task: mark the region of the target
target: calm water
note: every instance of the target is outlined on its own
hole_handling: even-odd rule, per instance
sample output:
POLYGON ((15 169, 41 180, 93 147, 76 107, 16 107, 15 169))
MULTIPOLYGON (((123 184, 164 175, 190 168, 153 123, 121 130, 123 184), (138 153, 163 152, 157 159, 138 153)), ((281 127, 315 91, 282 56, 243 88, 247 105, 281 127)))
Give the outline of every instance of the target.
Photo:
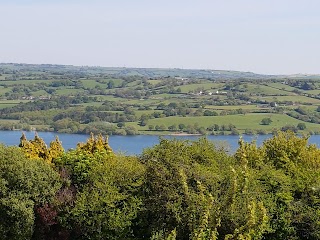
MULTIPOLYGON (((144 148, 151 147, 159 142, 159 136, 136 135, 138 136, 109 136, 109 143, 112 148, 115 152, 120 152, 131 155, 141 154, 144 148)), ((67 134, 47 132, 38 132, 38 135, 48 144, 57 136, 58 136, 63 145, 65 149, 75 148, 78 142, 85 142, 89 136, 80 134, 67 134)), ((208 140, 209 139, 220 145, 227 146, 230 152, 234 152, 237 148, 238 144, 239 136, 208 136, 208 140)), ((9 145, 18 145, 19 143, 22 132, 20 131, 0 131, 0 142, 9 145)), ((245 141, 249 141, 256 140, 257 144, 261 144, 264 140, 271 137, 271 135, 249 136, 244 135, 243 138, 245 141)), ((314 135, 310 137, 309 142, 315 144, 320 145, 320 135, 314 135)), ((199 136, 180 136, 174 138, 180 139, 197 140, 199 136)), ((25 132, 28 139, 34 139, 34 132, 25 132)), ((169 136, 165 136, 165 138, 173 138, 175 137, 169 136)))

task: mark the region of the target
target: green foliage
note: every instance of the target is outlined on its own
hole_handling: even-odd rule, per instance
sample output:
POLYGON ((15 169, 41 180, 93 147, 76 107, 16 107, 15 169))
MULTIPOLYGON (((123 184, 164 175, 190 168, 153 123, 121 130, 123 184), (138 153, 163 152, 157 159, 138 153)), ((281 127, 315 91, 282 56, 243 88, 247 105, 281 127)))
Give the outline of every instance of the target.
POLYGON ((136 218, 137 213, 141 206, 141 200, 134 194, 142 183, 141 177, 143 173, 143 168, 139 165, 135 159, 122 158, 121 157, 114 159, 108 159, 108 162, 103 161, 96 161, 92 167, 87 179, 88 183, 78 192, 73 207, 67 206, 65 210, 67 212, 61 218, 62 223, 67 227, 81 228, 81 238, 86 239, 89 237, 97 239, 116 239, 130 235, 130 229, 132 224, 132 220, 136 218))
POLYGON ((256 170, 255 177, 258 181, 258 185, 264 194, 262 199, 267 210, 269 218, 270 230, 264 235, 264 239, 318 239, 320 227, 319 223, 320 215, 318 202, 319 196, 319 192, 318 187, 320 183, 320 176, 319 169, 320 165, 319 149, 312 145, 307 145, 308 137, 298 137, 292 132, 279 132, 273 138, 266 140, 260 148, 256 148, 252 146, 244 151, 250 162, 257 161, 253 166, 256 170))
POLYGON ((177 239, 318 239, 320 230, 319 191, 318 187, 320 183, 319 162, 319 149, 312 145, 307 145, 307 137, 298 137, 292 132, 280 133, 265 142, 261 147, 257 147, 255 143, 246 143, 240 140, 239 148, 233 158, 229 159, 211 145, 204 140, 192 143, 174 140, 161 140, 159 145, 145 151, 140 159, 146 164, 145 206, 146 210, 141 216, 147 223, 141 225, 146 233, 154 239, 166 239, 175 228, 177 239))
POLYGON ((2 239, 30 239, 33 233, 35 222, 35 209, 47 203, 52 202, 54 196, 60 187, 59 176, 50 166, 42 161, 31 161, 26 158, 21 150, 16 147, 6 147, 0 144, 0 233, 2 239))
POLYGON ((173 229, 176 229, 177 239, 185 239, 190 236, 193 239, 213 239, 216 234, 216 230, 219 225, 219 207, 217 200, 219 193, 218 183, 221 178, 224 168, 223 164, 227 164, 231 159, 222 150, 216 149, 213 144, 204 139, 194 142, 161 139, 160 144, 151 149, 146 149, 141 157, 141 161, 146 165, 146 184, 144 188, 146 212, 141 217, 145 219, 144 233, 150 236, 152 232, 161 233, 167 238, 173 229))
POLYGON ((270 125, 272 122, 271 118, 263 118, 261 121, 261 125, 270 125))
POLYGON ((304 123, 298 123, 297 128, 300 130, 305 130, 306 128, 306 124, 304 123))
POLYGON ((76 188, 76 193, 69 202, 63 201, 59 202, 59 219, 62 226, 76 232, 77 239, 113 239, 126 238, 132 234, 132 226, 142 205, 142 201, 138 194, 140 187, 143 182, 144 168, 135 157, 114 156, 108 144, 99 136, 95 139, 92 135, 86 143, 81 145, 75 150, 67 153, 59 159, 55 160, 55 164, 60 171, 66 171, 70 179, 66 179, 67 184, 65 189, 76 188))
POLYGON ((211 142, 204 138, 194 141, 169 140, 161 139, 159 144, 144 151, 140 157, 118 155, 113 153, 105 137, 91 135, 87 142, 78 145, 77 149, 63 153, 58 139, 52 142, 48 151, 41 138, 37 137, 32 141, 28 141, 22 136, 20 148, 0 146, 0 234, 3 239, 114 239, 195 240, 229 240, 320 239, 320 149, 313 145, 308 145, 308 137, 298 137, 292 132, 279 132, 258 147, 255 142, 247 143, 240 139, 238 149, 234 155, 229 155, 224 148, 218 148, 211 142), (43 161, 29 161, 32 154, 39 159, 46 160, 46 154, 52 156, 53 161, 51 165, 43 161), (42 156, 43 149, 48 152, 42 156), (29 152, 25 149, 34 150, 29 152))
MULTIPOLYGON (((271 133, 273 128, 282 129, 291 129, 302 121, 306 123, 308 130, 316 132, 320 121, 320 116, 316 109, 320 102, 318 96, 320 92, 318 82, 319 76, 286 76, 285 82, 283 77, 256 75, 246 73, 227 71, 213 71, 170 69, 91 68, 85 67, 15 64, 0 64, 1 82, 0 93, 1 98, 0 105, 1 124, 0 129, 7 130, 23 129, 28 130, 32 129, 70 133, 99 133, 111 135, 156 134, 167 134, 166 130, 175 125, 183 124, 190 127, 179 128, 183 132, 206 134, 203 130, 215 124, 223 125, 236 124, 237 130, 229 130, 234 134, 242 133, 247 129, 251 129, 256 133, 271 133), (261 120, 272 118, 272 124, 261 120), (159 127, 148 131, 148 125, 159 127), (123 127, 120 123, 127 123, 128 129, 123 127), (192 125, 199 124, 196 128, 192 125)), ((215 134, 231 134, 227 130, 216 130, 215 134)))

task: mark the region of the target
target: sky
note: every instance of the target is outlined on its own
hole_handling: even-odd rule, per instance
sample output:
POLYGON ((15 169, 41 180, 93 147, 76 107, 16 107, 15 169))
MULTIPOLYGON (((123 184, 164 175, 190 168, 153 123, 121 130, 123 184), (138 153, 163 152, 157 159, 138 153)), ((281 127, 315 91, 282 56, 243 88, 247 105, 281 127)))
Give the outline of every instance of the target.
POLYGON ((180 68, 247 71, 265 74, 295 74, 299 73, 320 74, 320 0, 166 0, 37 0, 0 0, 0 62, 66 64, 83 66, 180 68))

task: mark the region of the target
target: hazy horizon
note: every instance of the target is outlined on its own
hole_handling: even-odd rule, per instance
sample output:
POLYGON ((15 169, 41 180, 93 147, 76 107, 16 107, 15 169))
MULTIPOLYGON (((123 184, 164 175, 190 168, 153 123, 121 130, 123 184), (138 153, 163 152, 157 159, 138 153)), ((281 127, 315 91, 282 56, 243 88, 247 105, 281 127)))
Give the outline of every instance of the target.
POLYGON ((313 0, 303 1, 289 0, 261 2, 251 0, 235 1, 200 0, 196 2, 189 0, 164 0, 160 2, 141 0, 131 2, 127 0, 111 1, 96 0, 92 1, 61 0, 57 1, 49 0, 44 2, 39 0, 0 0, 0 26, 2 30, 0 45, 0 62, 6 62, 38 64, 54 64, 84 66, 148 68, 168 68, 226 70, 252 72, 260 74, 320 74, 320 69, 317 61, 320 54, 318 43, 320 39, 320 17, 318 13, 320 2, 313 0))
POLYGON ((90 65, 79 65, 69 64, 49 63, 37 63, 17 62, 0 62, 0 64, 14 64, 39 65, 43 65, 70 66, 75 67, 104 68, 117 68, 138 69, 168 69, 191 70, 195 70, 216 71, 227 71, 236 72, 251 73, 261 75, 268 75, 272 76, 273 75, 277 76, 284 75, 282 76, 299 75, 311 75, 309 76, 316 75, 320 75, 320 73, 311 73, 313 74, 305 73, 296 73, 284 74, 262 73, 250 71, 243 71, 235 69, 219 69, 199 68, 189 68, 169 67, 140 67, 120 66, 110 66, 90 65))

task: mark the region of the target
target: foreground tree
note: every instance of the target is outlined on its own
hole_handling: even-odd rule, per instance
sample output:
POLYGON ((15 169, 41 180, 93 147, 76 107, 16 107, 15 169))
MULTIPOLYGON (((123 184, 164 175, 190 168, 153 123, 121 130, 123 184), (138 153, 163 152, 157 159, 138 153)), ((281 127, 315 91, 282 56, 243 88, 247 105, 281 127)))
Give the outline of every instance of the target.
POLYGON ((172 234, 178 239, 217 239, 217 229, 220 224, 220 205, 218 199, 220 193, 218 184, 222 179, 227 167, 231 160, 225 153, 223 149, 218 149, 211 143, 204 139, 191 143, 186 141, 168 140, 162 139, 159 144, 153 148, 145 150, 141 157, 141 161, 146 165, 146 183, 144 187, 144 198, 145 210, 140 217, 141 219, 140 231, 141 237, 145 238, 152 237, 153 239, 169 239, 172 234))
POLYGON ((38 136, 38 134, 35 134, 35 136, 33 140, 27 140, 27 139, 24 133, 23 133, 20 139, 20 143, 19 146, 25 154, 28 159, 35 160, 42 160, 49 164, 51 164, 53 159, 60 157, 64 152, 64 148, 63 150, 62 144, 56 136, 55 140, 50 143, 49 149, 43 139, 38 136))
POLYGON ((141 238, 153 237, 152 239, 213 239, 240 239, 244 240, 259 239, 320 239, 320 192, 318 187, 320 183, 320 151, 315 145, 308 145, 308 137, 298 137, 292 132, 279 132, 276 136, 264 142, 261 147, 257 147, 255 143, 247 143, 240 141, 239 149, 233 157, 228 157, 224 151, 220 151, 206 140, 200 140, 196 142, 188 142, 173 140, 161 140, 159 145, 145 151, 141 157, 141 161, 146 165, 146 183, 144 187, 144 198, 145 210, 141 214, 142 223, 139 227, 141 238))
POLYGON ((261 198, 267 210, 269 221, 269 230, 263 235, 264 239, 320 239, 320 209, 319 205, 320 193, 318 186, 320 185, 320 151, 315 145, 308 145, 308 137, 298 137, 292 132, 278 132, 277 135, 265 141, 259 149, 254 144, 248 144, 244 152, 251 168, 255 173, 255 178, 263 193, 261 198))
POLYGON ((95 138, 92 134, 87 142, 79 145, 76 150, 70 151, 60 158, 54 161, 58 171, 64 176, 65 186, 60 195, 58 205, 59 213, 58 218, 61 225, 68 230, 68 237, 72 239, 129 239, 132 235, 132 226, 142 205, 142 201, 138 194, 140 187, 143 183, 144 169, 143 165, 134 157, 116 156, 112 151, 106 140, 101 135, 95 138), (65 196, 69 193, 69 197, 65 196))
MULTIPOLYGON (((3 239, 44 239, 48 240, 91 239, 117 239, 188 240, 228 240, 320 239, 320 150, 314 145, 308 145, 308 137, 298 137, 292 132, 280 132, 258 147, 255 142, 247 143, 240 139, 238 149, 234 155, 227 154, 226 150, 203 138, 193 142, 161 139, 159 144, 144 151, 140 157, 118 155, 113 153, 106 137, 91 135, 86 143, 79 144, 77 148, 61 155, 58 139, 51 144, 49 154, 59 153, 50 165, 45 162, 46 154, 37 154, 39 160, 31 161, 22 149, 0 145, 0 234, 3 239)), ((29 144, 45 150, 42 139, 38 138, 33 141, 22 140, 23 147, 29 144)))
POLYGON ((59 175, 47 164, 42 161, 31 161, 27 159, 22 151, 16 147, 7 147, 0 144, 0 231, 1 239, 19 239, 23 240, 31 238, 35 224, 36 214, 37 209, 52 203, 53 198, 60 187, 59 175))

